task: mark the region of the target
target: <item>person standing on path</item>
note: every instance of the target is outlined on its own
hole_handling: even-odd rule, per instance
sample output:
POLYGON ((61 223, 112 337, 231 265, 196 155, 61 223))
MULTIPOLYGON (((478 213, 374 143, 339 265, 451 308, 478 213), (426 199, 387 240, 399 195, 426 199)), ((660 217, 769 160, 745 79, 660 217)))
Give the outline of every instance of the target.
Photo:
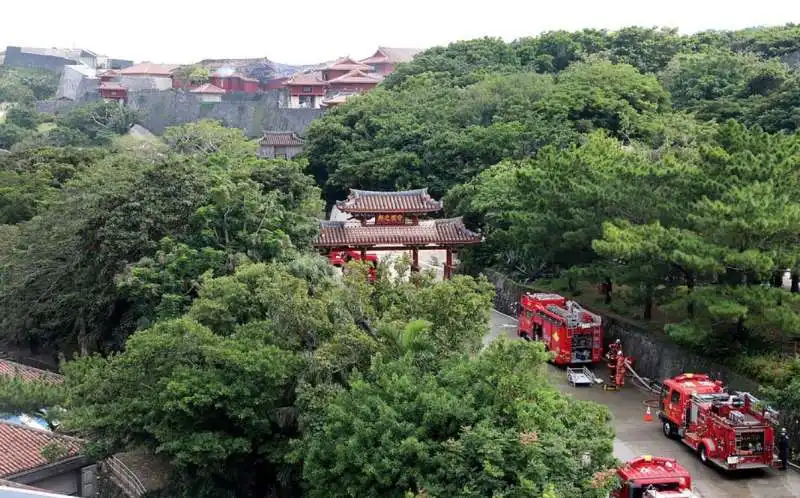
POLYGON ((779 453, 779 458, 781 462, 780 470, 787 470, 788 466, 789 448, 789 440, 786 428, 782 428, 780 437, 778 445, 779 453))

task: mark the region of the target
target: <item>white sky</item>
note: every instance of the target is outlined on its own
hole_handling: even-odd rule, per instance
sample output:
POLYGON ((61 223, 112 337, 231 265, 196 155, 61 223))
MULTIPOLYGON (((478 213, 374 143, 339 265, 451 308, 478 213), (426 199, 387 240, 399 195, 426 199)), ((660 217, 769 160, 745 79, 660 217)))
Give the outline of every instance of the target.
POLYGON ((613 29, 630 25, 678 27, 684 34, 706 29, 734 29, 759 25, 780 25, 790 22, 800 22, 800 0, 549 0, 396 0, 391 2, 358 0, 232 0, 137 0, 118 2, 111 0, 0 0, 0 46, 15 45, 39 47, 84 48, 113 57, 165 63, 187 63, 206 58, 268 57, 274 61, 291 64, 307 64, 325 61, 345 55, 361 58, 369 56, 378 45, 425 48, 458 40, 487 36, 499 36, 509 40, 554 29, 576 30, 586 27, 613 29))

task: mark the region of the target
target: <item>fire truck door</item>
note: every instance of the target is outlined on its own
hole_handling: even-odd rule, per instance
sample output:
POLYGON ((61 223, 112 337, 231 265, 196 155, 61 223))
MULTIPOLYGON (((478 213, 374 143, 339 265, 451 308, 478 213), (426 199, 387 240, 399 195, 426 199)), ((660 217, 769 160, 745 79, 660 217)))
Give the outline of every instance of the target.
POLYGON ((675 389, 671 389, 666 400, 666 408, 665 413, 667 417, 679 426, 681 426, 684 418, 684 413, 682 405, 681 392, 675 389))

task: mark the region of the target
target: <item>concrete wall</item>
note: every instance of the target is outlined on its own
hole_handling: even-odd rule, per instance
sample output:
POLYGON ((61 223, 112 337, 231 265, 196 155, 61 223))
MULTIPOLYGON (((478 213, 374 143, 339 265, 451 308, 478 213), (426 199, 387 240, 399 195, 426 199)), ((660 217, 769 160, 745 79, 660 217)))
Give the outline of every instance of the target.
POLYGON ((38 481, 28 483, 28 485, 66 495, 79 495, 80 491, 80 471, 72 471, 63 474, 57 475, 38 481))
POLYGON ((7 66, 24 68, 49 70, 60 73, 65 65, 75 64, 75 61, 57 56, 23 53, 20 47, 7 46, 3 64, 7 66))
POLYGON ((312 120, 322 115, 323 111, 314 109, 287 109, 278 107, 282 92, 276 91, 259 94, 245 94, 231 93, 223 95, 222 102, 216 103, 203 103, 194 94, 178 90, 129 92, 128 105, 139 112, 141 125, 157 134, 161 134, 166 127, 207 118, 222 121, 226 126, 243 129, 247 135, 254 138, 262 136, 264 131, 273 130, 303 132, 312 120))
POLYGON ((99 93, 95 92, 89 92, 83 95, 82 100, 75 101, 64 99, 52 99, 41 101, 37 101, 35 104, 36 111, 42 113, 57 114, 66 112, 73 108, 85 105, 88 103, 95 102, 101 100, 99 93))
POLYGON ((99 86, 100 80, 94 76, 94 70, 87 70, 85 68, 69 65, 64 67, 56 93, 56 99, 64 98, 75 101, 84 100, 84 96, 89 93, 96 92, 99 86), (87 76, 92 74, 92 77, 87 76))
POLYGON ((140 91, 163 90, 172 89, 172 79, 168 77, 140 76, 133 75, 131 76, 126 76, 122 75, 119 79, 118 83, 130 91, 140 91))
MULTIPOLYGON (((689 351, 670 341, 668 337, 646 330, 623 318, 600 313, 603 317, 606 344, 618 338, 622 341, 625 355, 633 356, 635 360, 634 368, 642 376, 661 381, 666 378, 685 372, 705 373, 718 375, 733 390, 758 391, 758 384, 752 380, 738 374, 728 368, 689 351)), ((496 287, 495 308, 499 311, 516 317, 516 306, 522 293, 537 291, 534 287, 522 285, 494 271, 488 270, 483 272, 496 287)))

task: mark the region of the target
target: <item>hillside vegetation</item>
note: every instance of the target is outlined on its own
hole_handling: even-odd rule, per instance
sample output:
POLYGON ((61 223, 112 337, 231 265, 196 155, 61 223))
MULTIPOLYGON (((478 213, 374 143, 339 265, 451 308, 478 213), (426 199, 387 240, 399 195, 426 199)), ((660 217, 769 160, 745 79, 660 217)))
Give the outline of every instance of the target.
MULTIPOLYGON (((428 50, 390 76, 382 87, 337 109, 311 125, 308 135, 309 170, 323 187, 328 202, 343 198, 348 187, 383 190, 429 187, 434 196, 446 195, 445 208, 485 235, 487 243, 463 253, 466 269, 495 268, 523 282, 589 296, 600 283, 606 286, 605 307, 658 325, 677 342, 735 367, 784 393, 783 405, 792 408, 800 397, 800 363, 793 359, 800 336, 800 181, 800 71, 786 62, 799 61, 800 26, 789 26, 680 35, 673 29, 626 28, 619 31, 551 32, 509 43, 489 38, 456 43, 428 50), (792 271, 792 288, 781 288, 785 270, 792 271)), ((800 428, 793 417, 786 419, 800 438, 800 428)))
MULTIPOLYGON (((526 496, 548 494, 602 498, 614 482, 594 479, 595 473, 613 466, 611 413, 599 405, 570 400, 548 384, 543 368, 547 357, 541 346, 521 342, 499 343, 481 352, 494 290, 486 280, 463 276, 438 284, 430 273, 393 281, 384 263, 374 284, 367 282, 367 268, 355 266, 344 278, 310 248, 324 209, 321 193, 301 161, 257 160, 254 144, 239 131, 205 121, 168 129, 160 141, 143 141, 96 123, 105 107, 90 107, 64 115, 57 124, 97 138, 93 146, 19 146, 0 158, 0 322, 2 349, 22 347, 65 355, 63 386, 0 378, 0 413, 38 413, 64 432, 86 438, 88 454, 97 458, 132 449, 160 455, 173 477, 161 497, 382 496, 526 496)), ((405 275, 411 262, 398 261, 395 273, 405 275)))

